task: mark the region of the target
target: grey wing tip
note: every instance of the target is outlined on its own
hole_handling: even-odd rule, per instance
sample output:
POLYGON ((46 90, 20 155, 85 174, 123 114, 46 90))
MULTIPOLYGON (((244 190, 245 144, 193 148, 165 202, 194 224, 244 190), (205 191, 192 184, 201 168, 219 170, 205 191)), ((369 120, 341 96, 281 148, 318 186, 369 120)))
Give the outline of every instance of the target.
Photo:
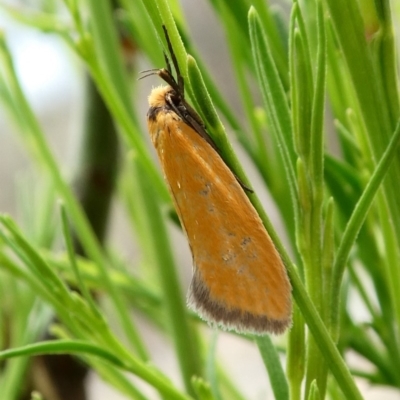
POLYGON ((188 307, 198 313, 201 318, 211 324, 215 324, 225 330, 232 330, 241 333, 246 333, 258 335, 263 335, 271 333, 277 335, 282 334, 290 327, 292 322, 290 317, 280 320, 269 318, 265 316, 254 315, 246 311, 242 311, 238 309, 228 309, 221 304, 211 299, 209 290, 204 284, 199 276, 195 274, 192 280, 188 296, 188 307))

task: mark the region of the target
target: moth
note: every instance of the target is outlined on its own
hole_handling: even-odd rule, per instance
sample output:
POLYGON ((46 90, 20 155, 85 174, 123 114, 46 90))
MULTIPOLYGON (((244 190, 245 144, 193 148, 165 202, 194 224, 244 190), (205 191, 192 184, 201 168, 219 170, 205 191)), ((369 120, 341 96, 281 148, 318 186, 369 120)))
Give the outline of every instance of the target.
POLYGON ((149 109, 147 115, 148 130, 159 159, 174 205, 189 244, 193 260, 193 274, 188 296, 188 306, 194 310, 205 320, 224 329, 245 333, 263 334, 268 333, 281 334, 291 325, 291 288, 284 264, 261 220, 246 194, 246 189, 223 160, 214 142, 208 133, 204 122, 185 98, 184 83, 166 28, 163 26, 170 55, 176 74, 176 80, 173 75, 170 62, 165 54, 166 68, 147 71, 151 75, 156 74, 168 84, 154 88, 149 97, 149 109))

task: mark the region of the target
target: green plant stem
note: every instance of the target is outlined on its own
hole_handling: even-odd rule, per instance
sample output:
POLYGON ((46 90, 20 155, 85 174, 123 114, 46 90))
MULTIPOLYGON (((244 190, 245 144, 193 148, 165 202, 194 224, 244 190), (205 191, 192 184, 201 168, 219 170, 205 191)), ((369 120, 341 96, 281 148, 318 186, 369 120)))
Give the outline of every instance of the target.
POLYGON ((74 251, 72 238, 69 229, 69 223, 65 208, 63 204, 61 204, 61 210, 62 228, 67 251, 71 267, 76 277, 78 283, 78 287, 82 294, 84 298, 87 302, 91 308, 93 313, 99 317, 101 315, 99 310, 93 298, 88 289, 77 264, 76 256, 74 251))
POLYGON ((228 7, 223 0, 217 0, 216 4, 225 27, 225 33, 234 67, 234 70, 244 110, 251 127, 250 134, 254 137, 250 138, 246 136, 246 140, 241 140, 241 142, 253 159, 262 160, 256 163, 268 183, 268 169, 269 159, 266 145, 262 138, 261 129, 254 112, 254 104, 251 98, 250 89, 246 81, 244 65, 246 61, 242 52, 242 47, 246 45, 242 37, 236 33, 238 29, 231 17, 228 7), (240 41, 244 42, 241 46, 237 46, 240 41))
POLYGON ((308 42, 300 9, 298 3, 294 3, 291 14, 290 23, 289 49, 291 100, 291 114, 292 118, 294 142, 297 153, 309 164, 310 155, 310 130, 312 111, 312 104, 313 78, 311 64, 311 58, 308 49, 308 42))
MULTIPOLYGON (((326 42, 324 20, 321 3, 317 1, 317 53, 315 83, 312 100, 311 132, 309 140, 310 158, 307 167, 310 184, 311 209, 309 215, 310 220, 309 225, 310 229, 308 246, 309 258, 309 264, 305 266, 307 286, 311 299, 316 306, 322 318, 325 322, 330 303, 329 298, 324 298, 323 293, 324 272, 322 260, 323 233, 322 210, 324 191, 323 183, 324 159, 324 133, 323 129, 326 63, 326 42)), ((314 338, 310 338, 307 350, 306 387, 306 393, 308 394, 312 383, 315 379, 322 399, 325 395, 327 378, 327 370, 325 362, 315 343, 314 338)))
MULTIPOLYGON (((370 145, 370 150, 375 160, 379 160, 390 140, 390 136, 394 129, 396 121, 390 118, 390 111, 393 107, 388 104, 389 100, 381 90, 379 84, 384 80, 389 79, 388 83, 393 85, 393 76, 397 75, 391 53, 387 47, 383 55, 386 65, 390 70, 386 69, 381 79, 372 79, 375 75, 374 64, 366 40, 362 18, 356 1, 340 0, 327 0, 326 3, 329 9, 332 22, 335 28, 338 40, 340 44, 352 82, 370 145), (351 18, 352 24, 343 24, 344 17, 347 21, 351 18)), ((398 183, 400 179, 400 157, 396 157, 394 163, 384 183, 383 188, 391 217, 390 221, 396 234, 397 248, 400 249, 400 209, 398 205, 398 183)), ((400 256, 398 249, 396 259, 400 256)), ((390 240, 387 236, 383 241, 390 240)), ((374 164, 372 159, 369 165, 374 164)), ((388 87, 386 82, 383 86, 388 87)))
POLYGON ((311 300, 298 273, 296 266, 292 263, 291 259, 272 225, 259 200, 255 194, 250 194, 249 197, 256 209, 271 238, 282 258, 284 265, 286 266, 289 278, 292 285, 292 294, 318 346, 321 353, 324 357, 329 368, 335 377, 340 388, 347 397, 356 400, 362 400, 362 397, 351 376, 350 372, 331 338, 329 333, 311 300))
POLYGON ((289 400, 289 389, 287 380, 282 368, 278 353, 269 336, 259 336, 255 337, 255 340, 259 349, 265 366, 266 366, 275 398, 281 400, 289 400))
POLYGON ((259 14, 261 22, 265 29, 271 50, 279 72, 282 83, 285 88, 289 88, 289 76, 287 54, 287 49, 286 49, 279 32, 276 21, 274 18, 271 7, 268 3, 262 0, 253 0, 252 3, 257 10, 259 14))
POLYGON ((299 308, 296 303, 293 308, 293 326, 289 333, 289 336, 287 352, 287 375, 289 386, 290 400, 301 400, 302 385, 305 371, 305 354, 306 350, 305 343, 305 327, 304 320, 300 312, 299 308))
POLYGON ((392 224, 390 224, 390 214, 383 194, 378 192, 377 201, 380 218, 382 222, 382 231, 387 232, 385 236, 389 239, 385 242, 386 252, 386 256, 383 262, 382 276, 385 281, 385 290, 388 290, 388 296, 390 299, 390 305, 388 304, 385 310, 385 316, 390 318, 393 323, 388 324, 381 330, 382 334, 382 339, 385 343, 394 366, 400 364, 400 338, 398 334, 398 328, 400 325, 400 307, 398 299, 398 290, 400 282, 400 268, 393 268, 393 261, 397 256, 397 246, 395 234, 392 224))
MULTIPOLYGON (((4 279, 4 283, 8 285, 7 290, 10 290, 10 305, 4 309, 13 317, 4 319, 5 324, 0 326, 4 332, 10 338, 0 348, 11 348, 25 345, 37 339, 48 323, 50 316, 49 309, 40 302, 33 291, 28 290, 15 279, 13 275, 8 279, 4 279), (26 322, 28 320, 32 322, 27 326, 26 322)), ((2 365, 2 370, 0 376, 0 385, 2 398, 7 399, 17 399, 26 393, 26 388, 20 383, 24 381, 26 375, 26 371, 31 361, 28 357, 22 357, 2 365)), ((6 278, 3 274, 1 278, 6 278)))
POLYGON ((391 6, 390 1, 386 0, 379 0, 374 3, 377 16, 379 20, 379 31, 375 34, 374 43, 375 60, 378 65, 380 76, 380 84, 387 100, 388 109, 391 123, 395 124, 398 118, 398 111, 400 107, 399 94, 399 89, 396 52, 396 44, 394 38, 394 27, 392 19, 391 6))
POLYGON ((363 398, 352 377, 349 370, 332 340, 326 328, 313 304, 309 298, 298 274, 293 264, 288 267, 288 273, 293 289, 293 296, 300 309, 309 329, 313 336, 316 343, 328 366, 335 378, 345 397, 345 398, 355 400, 362 400, 363 398))
MULTIPOLYGON (((339 333, 339 303, 341 282, 349 254, 359 232, 381 184, 385 177, 394 158, 397 154, 397 149, 400 142, 400 123, 399 123, 385 152, 371 177, 354 210, 347 224, 337 251, 333 268, 332 283, 332 301, 331 310, 332 326, 334 330, 334 337, 336 341, 339 333)), ((391 283, 390 289, 393 297, 394 305, 396 302, 396 288, 400 287, 399 277, 393 276, 394 280, 391 283)), ((400 315, 396 315, 398 319, 400 315)), ((397 306, 397 313, 399 311, 397 306)))
MULTIPOLYGON (((239 30, 232 20, 229 7, 224 0, 217 0, 216 3, 221 14, 221 18, 225 23, 226 36, 231 54, 240 93, 245 112, 251 128, 246 137, 247 140, 243 140, 238 136, 241 143, 255 163, 264 179, 276 203, 280 205, 281 216, 284 220, 289 235, 294 243, 294 220, 293 209, 291 205, 287 200, 290 196, 290 190, 276 171, 284 171, 284 168, 281 157, 276 157, 271 147, 271 139, 263 133, 261 124, 256 115, 254 102, 252 101, 250 89, 245 74, 245 65, 248 61, 242 50, 243 46, 247 46, 247 42, 239 34, 239 30), (243 42, 242 46, 238 46, 239 41, 243 42)), ((266 19, 270 18, 265 16, 266 19)))
POLYGON ((169 399, 174 400, 190 400, 192 398, 180 392, 174 388, 166 378, 152 370, 152 368, 140 362, 122 362, 118 357, 99 346, 84 341, 72 340, 54 340, 50 341, 46 341, 33 344, 0 352, 0 359, 4 359, 26 355, 30 356, 44 354, 74 354, 79 355, 83 353, 100 358, 118 367, 122 368, 139 376, 154 386, 169 399))

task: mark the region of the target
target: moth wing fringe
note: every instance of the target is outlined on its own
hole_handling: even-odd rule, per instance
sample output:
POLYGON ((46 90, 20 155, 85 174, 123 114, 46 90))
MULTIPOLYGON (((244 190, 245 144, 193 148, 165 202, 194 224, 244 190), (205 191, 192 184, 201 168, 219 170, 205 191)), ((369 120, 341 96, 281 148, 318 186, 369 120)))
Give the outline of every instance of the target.
POLYGON ((264 335, 270 333, 278 335, 283 333, 291 324, 291 317, 280 320, 270 318, 264 315, 261 316, 252 314, 246 311, 243 311, 236 308, 227 309, 227 307, 211 298, 209 290, 202 280, 199 274, 195 273, 192 279, 189 290, 187 303, 189 308, 196 312, 201 318, 211 324, 215 324, 225 330, 232 330, 238 333, 248 333, 258 335, 264 335))

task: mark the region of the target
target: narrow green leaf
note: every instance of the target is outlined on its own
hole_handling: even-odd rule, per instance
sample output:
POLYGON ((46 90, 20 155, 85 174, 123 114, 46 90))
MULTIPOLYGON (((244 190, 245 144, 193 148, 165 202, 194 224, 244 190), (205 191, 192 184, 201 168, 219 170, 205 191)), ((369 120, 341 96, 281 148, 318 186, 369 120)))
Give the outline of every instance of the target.
POLYGON ((287 376, 290 388, 290 400, 300 400, 303 386, 302 382, 304 378, 305 368, 305 357, 306 353, 305 340, 305 325, 304 320, 296 303, 293 310, 293 325, 289 333, 289 336, 287 352, 287 376))
POLYGON ((289 56, 290 66, 291 100, 291 107, 294 139, 294 143, 298 153, 308 164, 310 155, 310 131, 311 119, 312 97, 313 80, 311 68, 311 63, 307 46, 307 38, 304 31, 296 27, 300 12, 297 3, 295 3, 292 10, 290 25, 290 58, 289 56))
POLYGON ((326 328, 308 296, 303 284, 299 276, 292 266, 287 268, 293 289, 293 295, 316 342, 319 348, 335 378, 345 397, 353 400, 362 400, 362 396, 353 379, 344 361, 341 357, 326 328))
POLYGON ((295 202, 296 185, 295 172, 296 156, 293 145, 292 127, 289 107, 286 96, 275 65, 270 53, 263 29, 261 25, 255 8, 251 7, 248 16, 249 21, 250 37, 254 62, 255 62, 258 80, 261 88, 268 118, 271 123, 271 128, 279 146, 286 170, 286 178, 291 188, 293 197, 292 201, 295 202))
POLYGON ((215 400, 215 399, 212 393, 210 385, 203 379, 199 377, 193 377, 192 380, 192 384, 196 394, 199 400, 215 400))
POLYGON ((0 216, 0 221, 3 226, 7 230, 13 241, 15 241, 17 254, 19 255, 23 254, 22 261, 27 261, 28 263, 41 278, 47 280, 47 286, 51 288, 52 293, 62 301, 64 301, 68 304, 70 297, 69 291, 66 285, 54 271, 49 266, 38 253, 21 234, 10 217, 2 215, 4 216, 0 216))
POLYGON ((321 399, 318 387, 316 381, 314 380, 311 384, 309 393, 308 398, 308 400, 321 400, 321 399))
POLYGON ((53 340, 49 341, 44 341, 20 347, 2 351, 0 353, 0 359, 5 359, 22 356, 33 356, 45 354, 82 354, 93 355, 113 364, 121 368, 128 369, 126 365, 113 354, 102 348, 91 343, 77 340, 53 340))
POLYGON ((324 131, 323 127, 324 123, 325 95, 326 63, 326 40, 324 19, 321 1, 317 3, 317 14, 318 42, 315 85, 313 97, 310 142, 312 166, 313 184, 315 189, 314 194, 318 209, 322 203, 323 191, 323 183, 324 139, 324 131))
POLYGON ((193 92, 193 97, 198 105, 199 109, 198 110, 202 116, 204 121, 206 121, 207 126, 211 133, 213 133, 213 138, 219 148, 223 149, 226 145, 227 137, 223 126, 218 116, 206 87, 200 71, 194 58, 189 55, 187 58, 188 75, 193 92))
POLYGON ((63 232, 69 259, 72 269, 75 275, 81 291, 85 299, 90 306, 95 315, 99 318, 103 318, 87 287, 83 279, 77 264, 76 258, 73 247, 71 234, 69 228, 68 219, 64 204, 60 203, 61 214, 62 224, 62 228, 63 232))
POLYGON ((331 289, 332 274, 334 258, 335 249, 334 244, 334 231, 335 227, 334 222, 334 202, 332 197, 328 201, 326 208, 324 226, 322 245, 323 245, 322 254, 322 261, 323 283, 323 290, 324 296, 327 300, 324 304, 324 320, 329 323, 330 308, 331 304, 330 299, 332 294, 331 289))
POLYGON ((247 177, 235 153, 231 144, 228 139, 224 128, 215 110, 199 69, 196 62, 193 57, 188 56, 188 73, 192 88, 193 88, 193 96, 196 100, 200 111, 206 124, 209 128, 211 134, 224 160, 231 169, 245 185, 251 187, 247 177))
POLYGON ((213 395, 216 400, 223 400, 220 393, 218 381, 218 377, 216 365, 216 351, 219 333, 216 329, 211 338, 208 351, 206 365, 206 376, 210 384, 210 389, 213 395))
POLYGON ((276 400, 289 400, 289 389, 287 380, 280 361, 278 353, 269 336, 265 335, 266 336, 258 336, 254 338, 257 344, 265 366, 268 372, 272 389, 276 400))

